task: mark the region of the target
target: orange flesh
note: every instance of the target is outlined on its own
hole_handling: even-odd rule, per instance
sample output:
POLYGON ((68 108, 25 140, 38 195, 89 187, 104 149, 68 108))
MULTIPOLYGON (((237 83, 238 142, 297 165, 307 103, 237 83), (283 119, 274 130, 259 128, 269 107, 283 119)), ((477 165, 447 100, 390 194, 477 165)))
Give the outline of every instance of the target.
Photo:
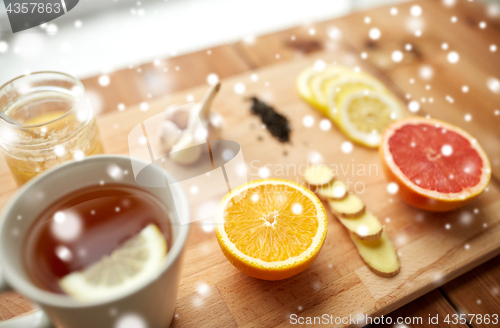
POLYGON ((224 212, 224 229, 229 239, 236 247, 240 251, 248 256, 268 262, 282 261, 300 255, 310 247, 319 227, 317 210, 313 202, 299 191, 283 184, 284 185, 263 185, 248 189, 241 199, 237 202, 233 199, 229 202, 224 212))
POLYGON ((400 127, 388 141, 389 148, 395 163, 411 182, 422 188, 443 193, 457 193, 477 185, 480 181, 482 172, 483 162, 477 151, 473 147, 470 141, 459 133, 433 125, 420 123, 418 124, 410 124, 400 127))

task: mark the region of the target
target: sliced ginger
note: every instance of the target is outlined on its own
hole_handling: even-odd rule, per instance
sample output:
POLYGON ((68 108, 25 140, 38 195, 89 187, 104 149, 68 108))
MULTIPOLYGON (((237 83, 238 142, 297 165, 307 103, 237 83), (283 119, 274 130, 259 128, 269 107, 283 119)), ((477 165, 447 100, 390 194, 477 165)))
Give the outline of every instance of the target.
POLYGON ((371 270, 378 275, 385 277, 393 277, 400 271, 400 267, 396 251, 391 241, 387 236, 386 232, 382 232, 380 238, 371 241, 361 240, 354 234, 350 232, 350 236, 356 247, 361 257, 371 270))
POLYGON ((325 165, 312 165, 307 168, 304 178, 309 185, 318 186, 323 186, 329 184, 335 178, 330 168, 325 165))
POLYGON ((355 194, 348 193, 346 185, 341 181, 334 181, 334 177, 329 168, 324 165, 309 166, 304 179, 311 185, 317 187, 316 192, 321 199, 328 201, 331 210, 344 227, 349 231, 349 234, 365 264, 376 274, 385 277, 392 277, 398 274, 400 268, 395 248, 385 232, 382 225, 376 216, 366 209, 365 203, 355 194))
POLYGON ((344 199, 347 195, 347 186, 341 181, 333 181, 328 184, 328 185, 320 187, 317 189, 317 193, 320 198, 324 199, 328 199, 339 200, 344 199))
POLYGON ((365 213, 359 217, 355 218, 346 218, 338 217, 339 221, 351 232, 355 234, 358 239, 369 241, 378 239, 381 235, 383 231, 383 227, 377 217, 369 211, 365 211, 365 213))
POLYGON ((365 206, 361 199, 356 195, 351 193, 347 195, 344 199, 339 200, 329 199, 328 203, 331 209, 338 217, 347 218, 353 218, 361 216, 365 211, 365 206))

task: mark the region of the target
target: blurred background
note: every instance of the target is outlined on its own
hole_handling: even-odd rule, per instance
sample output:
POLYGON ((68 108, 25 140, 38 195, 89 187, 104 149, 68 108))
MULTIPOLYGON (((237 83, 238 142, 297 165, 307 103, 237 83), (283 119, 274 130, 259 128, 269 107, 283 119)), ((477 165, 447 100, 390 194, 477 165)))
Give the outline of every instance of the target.
MULTIPOLYGON (((383 5, 404 2, 400 0, 210 0, 81 0, 73 10, 51 22, 32 29, 12 34, 4 6, 0 4, 0 82, 3 83, 17 76, 31 72, 43 70, 63 71, 82 79, 90 76, 109 73, 115 70, 191 52, 224 43, 237 41, 243 39, 251 43, 255 36, 272 32, 290 27, 342 16, 354 11, 363 10, 383 5)), ((455 0, 446 0, 452 4, 455 0)))

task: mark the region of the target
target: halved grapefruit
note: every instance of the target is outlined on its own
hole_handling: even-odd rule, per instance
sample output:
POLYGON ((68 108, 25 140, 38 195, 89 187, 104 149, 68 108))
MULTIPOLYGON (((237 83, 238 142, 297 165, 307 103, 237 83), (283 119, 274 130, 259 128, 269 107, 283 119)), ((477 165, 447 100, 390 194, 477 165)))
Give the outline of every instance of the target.
POLYGON ((481 193, 488 185, 491 175, 491 167, 487 156, 476 140, 464 130, 450 124, 434 119, 429 119, 417 117, 410 117, 392 123, 383 133, 381 146, 379 150, 384 171, 389 181, 397 183, 399 196, 409 204, 421 209, 438 212, 449 211, 463 206, 481 193))

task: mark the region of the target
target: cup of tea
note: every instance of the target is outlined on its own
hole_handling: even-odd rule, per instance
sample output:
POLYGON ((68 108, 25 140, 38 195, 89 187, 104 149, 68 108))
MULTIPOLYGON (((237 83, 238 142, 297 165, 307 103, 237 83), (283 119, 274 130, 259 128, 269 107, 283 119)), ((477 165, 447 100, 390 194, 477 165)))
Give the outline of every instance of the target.
POLYGON ((132 327, 167 328, 173 318, 179 283, 182 254, 189 230, 189 210, 186 198, 181 188, 170 183, 175 179, 161 167, 135 158, 117 155, 98 155, 79 161, 69 162, 48 171, 29 181, 13 196, 0 215, 0 291, 11 288, 23 294, 41 307, 41 311, 0 323, 13 328, 42 327, 87 328, 132 327), (133 173, 133 166, 147 167, 147 178, 165 182, 163 187, 148 187, 133 173))

